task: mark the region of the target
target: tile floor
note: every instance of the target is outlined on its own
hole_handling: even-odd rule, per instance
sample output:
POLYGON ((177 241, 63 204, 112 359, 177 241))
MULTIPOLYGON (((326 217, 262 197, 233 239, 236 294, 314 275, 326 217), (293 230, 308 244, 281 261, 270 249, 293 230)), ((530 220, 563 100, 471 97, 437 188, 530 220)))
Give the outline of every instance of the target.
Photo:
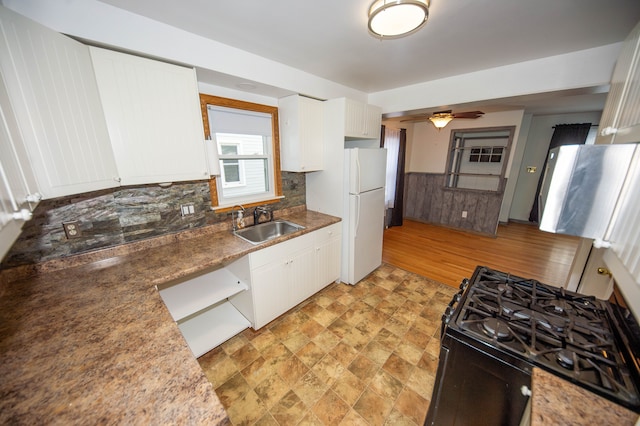
POLYGON ((384 425, 422 425, 427 411, 436 372, 439 347, 440 318, 456 289, 389 265, 384 264, 356 286, 334 283, 257 332, 249 329, 198 359, 227 411, 233 425, 384 425))

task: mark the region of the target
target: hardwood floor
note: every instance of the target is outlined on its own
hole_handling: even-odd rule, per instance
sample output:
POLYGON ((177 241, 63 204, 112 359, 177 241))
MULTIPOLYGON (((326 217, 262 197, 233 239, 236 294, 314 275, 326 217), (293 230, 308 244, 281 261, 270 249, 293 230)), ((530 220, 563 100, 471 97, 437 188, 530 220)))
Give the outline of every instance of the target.
POLYGON ((489 237, 405 219, 403 226, 385 229, 383 248, 383 262, 408 270, 448 285, 457 287, 463 277, 470 278, 476 266, 481 265, 507 272, 526 278, 533 278, 545 283, 559 286, 564 285, 580 238, 543 232, 531 224, 511 223, 499 226, 497 238, 489 237))

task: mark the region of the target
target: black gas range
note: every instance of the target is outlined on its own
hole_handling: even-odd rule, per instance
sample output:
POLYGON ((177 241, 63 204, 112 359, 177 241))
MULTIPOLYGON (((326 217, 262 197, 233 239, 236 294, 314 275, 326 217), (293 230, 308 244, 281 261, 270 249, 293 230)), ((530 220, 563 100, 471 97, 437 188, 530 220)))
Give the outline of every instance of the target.
POLYGON ((518 424, 530 395, 530 376, 534 366, 544 369, 636 412, 640 412, 640 357, 637 324, 628 312, 608 302, 488 268, 478 266, 470 280, 464 280, 443 316, 440 358, 431 403, 425 424, 433 425, 466 424, 482 413, 481 424, 492 425, 518 424))

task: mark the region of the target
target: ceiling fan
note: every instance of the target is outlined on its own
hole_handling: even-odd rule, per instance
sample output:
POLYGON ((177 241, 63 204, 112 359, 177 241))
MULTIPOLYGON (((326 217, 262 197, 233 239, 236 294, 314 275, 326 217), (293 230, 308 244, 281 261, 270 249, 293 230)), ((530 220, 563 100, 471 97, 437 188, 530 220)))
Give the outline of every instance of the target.
POLYGON ((429 115, 417 116, 411 118, 406 120, 400 120, 403 122, 417 122, 429 120, 433 123, 436 128, 440 129, 446 126, 451 120, 456 119, 475 119, 481 117, 485 113, 481 111, 469 111, 465 112, 453 113, 452 110, 446 110, 444 111, 439 111, 429 115))

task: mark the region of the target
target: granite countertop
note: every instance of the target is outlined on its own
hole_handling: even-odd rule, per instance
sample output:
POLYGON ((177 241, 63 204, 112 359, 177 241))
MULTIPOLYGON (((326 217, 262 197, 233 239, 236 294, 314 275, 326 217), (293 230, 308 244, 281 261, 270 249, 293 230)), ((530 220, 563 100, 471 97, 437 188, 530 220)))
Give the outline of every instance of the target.
POLYGON ((192 424, 226 424, 228 420, 224 409, 164 304, 155 286, 236 259, 256 250, 337 222, 339 218, 305 210, 278 217, 306 226, 303 231, 256 246, 234 236, 227 230, 202 228, 166 238, 160 243, 152 241, 132 247, 122 246, 83 256, 74 257, 29 271, 32 275, 16 270, 3 270, 0 279, 0 424, 93 424, 97 423, 192 424))
POLYGON ((602 425, 630 426, 635 425, 639 418, 638 414, 557 376, 538 368, 533 368, 532 380, 531 421, 531 426, 554 425, 573 426, 602 425))

